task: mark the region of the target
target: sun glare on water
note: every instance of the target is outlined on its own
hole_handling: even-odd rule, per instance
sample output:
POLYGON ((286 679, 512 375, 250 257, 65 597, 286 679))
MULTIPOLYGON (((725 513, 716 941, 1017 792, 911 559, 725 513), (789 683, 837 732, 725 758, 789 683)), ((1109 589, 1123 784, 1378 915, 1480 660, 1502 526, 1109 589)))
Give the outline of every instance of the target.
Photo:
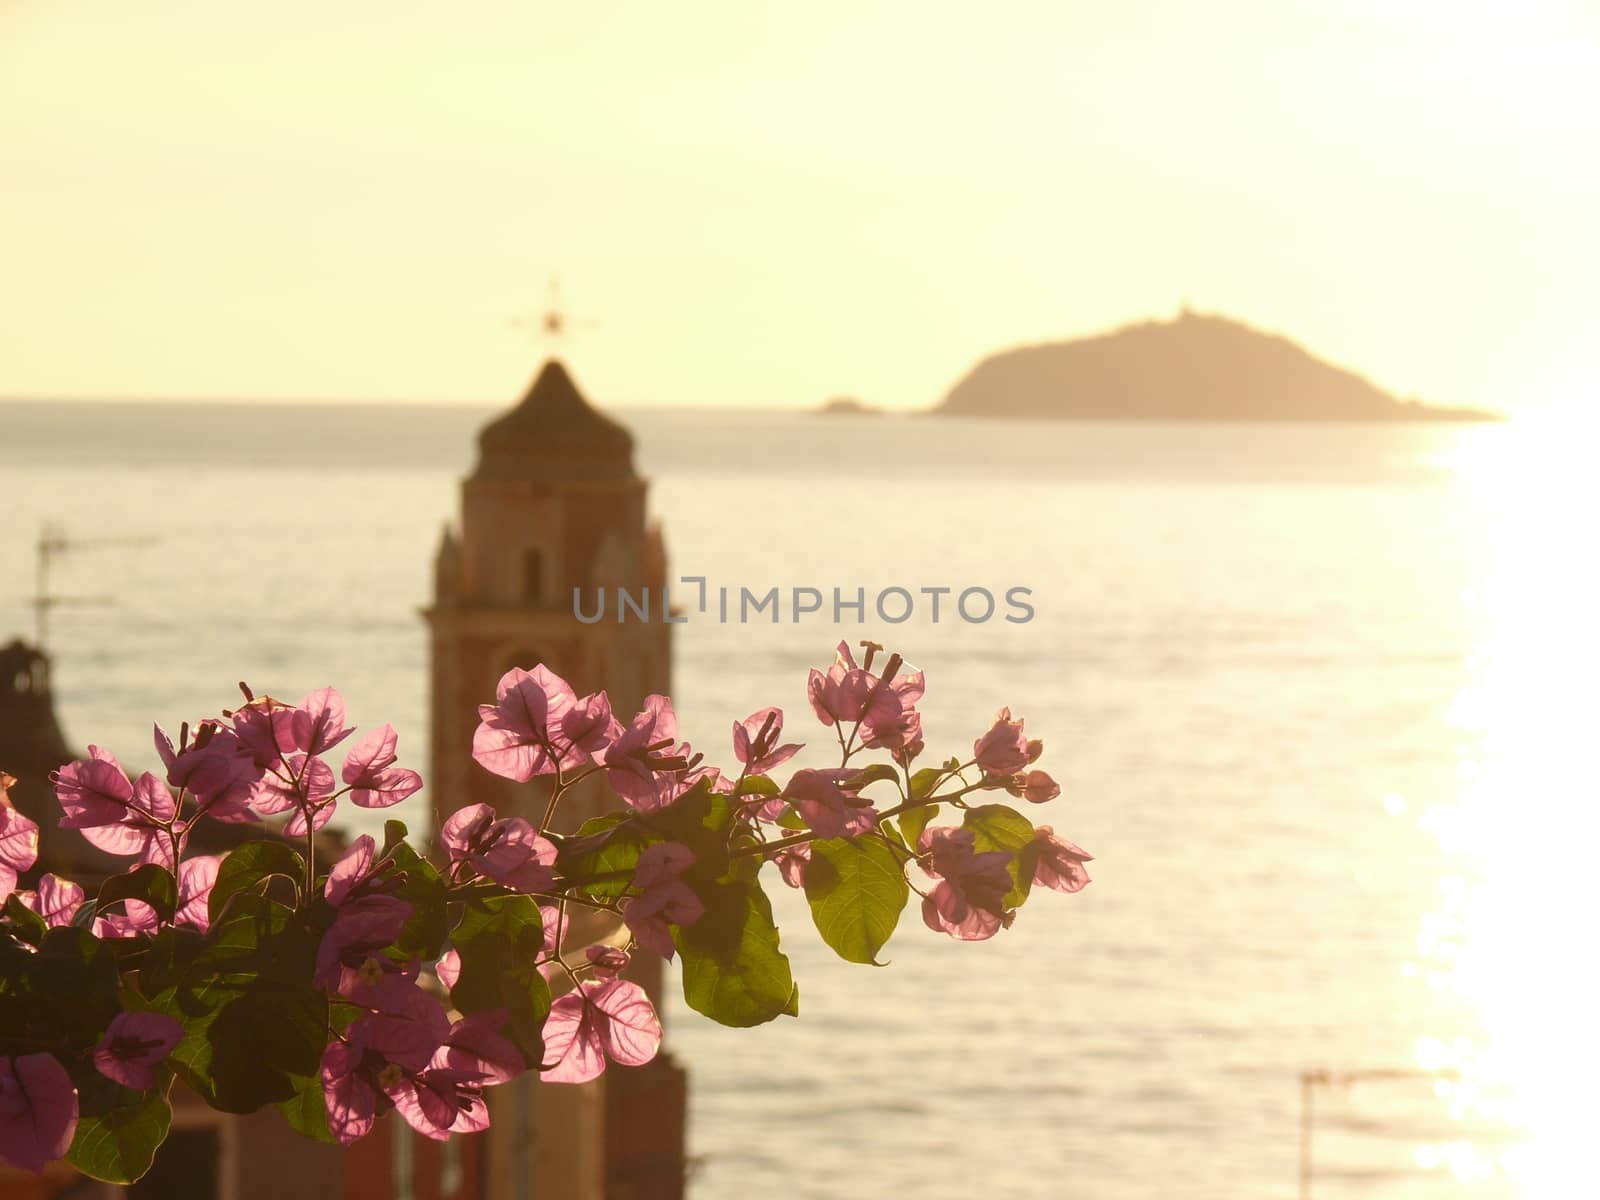
POLYGON ((1478 634, 1469 683, 1457 698, 1449 719, 1462 735, 1457 800, 1421 818, 1461 870, 1442 878, 1437 909, 1425 917, 1419 939, 1420 975, 1427 986, 1448 990, 1475 1014, 1483 1038, 1428 1037, 1417 1044, 1417 1066, 1441 1073, 1435 1089, 1457 1119, 1504 1129, 1504 1138, 1419 1146, 1417 1163, 1525 1200, 1562 1200, 1582 1193, 1595 1176, 1593 1129, 1600 1058, 1593 1027, 1599 1008, 1593 954, 1591 877, 1600 831, 1600 793, 1594 761, 1600 680, 1600 582, 1594 525, 1600 506, 1592 443, 1573 427, 1508 426, 1469 434, 1451 463, 1474 521, 1481 556, 1478 586, 1463 598, 1478 634))

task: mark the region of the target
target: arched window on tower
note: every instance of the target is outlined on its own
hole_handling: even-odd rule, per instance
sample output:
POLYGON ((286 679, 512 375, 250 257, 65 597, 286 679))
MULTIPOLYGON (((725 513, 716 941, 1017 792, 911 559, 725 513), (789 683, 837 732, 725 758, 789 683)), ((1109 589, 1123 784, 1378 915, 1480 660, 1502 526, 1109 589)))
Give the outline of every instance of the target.
POLYGON ((537 548, 528 548, 523 551, 521 577, 521 598, 524 603, 531 606, 541 606, 544 602, 544 555, 542 550, 537 548))

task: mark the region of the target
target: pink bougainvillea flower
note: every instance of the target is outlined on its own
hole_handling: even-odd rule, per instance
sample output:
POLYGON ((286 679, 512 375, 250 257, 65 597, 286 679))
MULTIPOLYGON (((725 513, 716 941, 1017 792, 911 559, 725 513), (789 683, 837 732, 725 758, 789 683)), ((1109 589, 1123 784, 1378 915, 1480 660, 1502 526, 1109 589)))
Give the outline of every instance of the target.
POLYGON ((870 748, 885 748, 891 750, 898 761, 906 763, 918 757, 924 748, 921 717, 914 706, 925 693, 925 673, 919 670, 910 670, 895 656, 891 656, 890 665, 886 668, 889 678, 879 681, 878 692, 887 691, 893 695, 896 704, 890 705, 885 697, 873 695, 861 725, 862 743, 870 748))
POLYGON ((526 1071, 526 1064, 520 1052, 501 1032, 507 1023, 508 1015, 504 1009, 482 1011, 462 1017, 450 1029, 444 1043, 434 1054, 429 1066, 461 1071, 475 1075, 490 1084, 504 1083, 526 1071))
POLYGON ((192 742, 188 740, 187 725, 183 730, 182 743, 177 746, 159 724, 154 725, 154 745, 167 770, 167 784, 189 792, 199 809, 218 820, 235 823, 249 822, 258 819, 246 804, 263 771, 234 731, 208 719, 201 723, 192 742))
POLYGON ((117 939, 156 934, 160 927, 159 915, 154 907, 143 901, 130 898, 122 902, 124 912, 110 912, 94 918, 93 931, 95 936, 104 939, 117 939))
POLYGON ((991 728, 974 742, 974 755, 976 764, 985 777, 993 778, 1013 775, 1029 764, 1028 741, 1023 732, 1023 720, 1012 720, 1009 708, 1002 708, 996 715, 991 728))
POLYGON ((891 659, 895 674, 887 681, 858 665, 848 644, 842 640, 836 648, 836 660, 826 673, 813 669, 809 674, 807 692, 814 712, 824 725, 864 723, 870 726, 890 726, 921 697, 924 691, 924 675, 919 671, 900 674, 898 656, 891 659))
POLYGON ((11 777, 0 773, 0 902, 15 889, 19 875, 32 867, 37 859, 39 836, 37 825, 12 806, 5 797, 7 787, 16 781, 11 777))
POLYGON ((78 1097, 68 1074, 52 1054, 40 1053, 12 1057, 0 1055, 0 1159, 29 1172, 40 1172, 47 1164, 64 1156, 73 1141, 78 1119, 78 1097))
POLYGON ((370 1031, 362 1021, 357 1021, 347 1032, 344 1038, 332 1041, 324 1051, 319 1069, 331 1134, 343 1145, 351 1145, 370 1132, 379 1110, 381 1093, 376 1083, 376 1074, 384 1065, 381 1056, 372 1051, 369 1043, 370 1031))
POLYGON ((563 915, 559 907, 554 905, 541 905, 539 909, 542 921, 543 942, 542 953, 550 955, 557 954, 566 939, 570 925, 570 918, 563 915))
MULTIPOLYGON (((574 747, 562 730, 563 719, 578 702, 572 686, 541 663, 531 671, 511 669, 497 682, 496 704, 479 706, 480 722, 473 739, 473 757, 492 773, 521 782, 587 761, 585 752, 574 747)), ((577 722, 588 740, 595 736, 587 714, 577 722)))
POLYGON ((698 920, 704 913, 703 903, 680 879, 681 873, 695 862, 692 852, 683 844, 667 842, 646 847, 638 861, 633 882, 642 889, 641 893, 625 902, 622 912, 623 918, 639 946, 669 960, 675 955, 670 929, 670 925, 687 926, 698 920))
POLYGON ((387 723, 359 740, 348 753, 342 768, 343 782, 350 786, 350 801, 361 808, 385 808, 398 803, 421 789, 423 785, 421 777, 416 771, 392 766, 396 760, 397 735, 392 726, 387 723))
POLYGON ((634 884, 646 890, 669 885, 677 881, 683 872, 694 864, 696 858, 686 845, 675 842, 663 842, 649 846, 641 853, 634 870, 634 884))
POLYGON ((824 725, 830 727, 840 720, 848 721, 857 719, 859 711, 853 716, 848 710, 858 709, 865 695, 855 688, 849 697, 841 697, 839 688, 847 674, 858 669, 847 643, 840 642, 837 649, 835 662, 826 672, 813 668, 809 671, 807 683, 807 697, 819 721, 824 725))
POLYGON ((783 881, 789 887, 799 889, 804 887, 806 867, 811 860, 812 847, 810 843, 803 843, 778 851, 773 857, 783 881))
POLYGON ((355 840, 330 870, 324 885, 324 897, 333 908, 340 909, 354 902, 373 898, 392 897, 404 886, 404 875, 396 870, 394 860, 388 857, 379 858, 375 841, 371 835, 362 835, 355 840))
POLYGON ((172 870, 174 866, 175 850, 172 835, 155 822, 172 822, 176 816, 176 800, 166 785, 152 773, 146 772, 133 782, 134 795, 128 823, 115 831, 110 827, 80 830, 85 839, 112 853, 121 852, 109 849, 112 844, 131 844, 122 830, 129 830, 142 844, 136 853, 139 864, 153 863, 172 870))
POLYGON ((385 1090, 396 1109, 413 1128, 428 1137, 442 1140, 453 1133, 476 1132, 488 1127, 489 1119, 481 1094, 484 1087, 507 1082, 527 1069, 521 1053, 499 1033, 506 1023, 506 1010, 489 1010, 467 1016, 456 1022, 423 1071, 392 1073, 385 1090))
POLYGON ((319 944, 314 983, 325 990, 348 996, 361 981, 363 973, 391 970, 396 965, 381 954, 392 946, 414 910, 410 903, 388 895, 370 895, 345 902, 319 944))
POLYGON ((460 975, 461 966, 459 952, 453 948, 449 948, 442 953, 436 962, 434 967, 435 973, 440 981, 446 988, 451 989, 455 987, 460 975))
POLYGON ((919 669, 907 669, 903 666, 890 683, 890 687, 895 691, 903 706, 908 708, 915 705, 926 692, 925 672, 919 669))
POLYGON ((384 973, 372 983, 360 982, 347 994, 351 1001, 368 1009, 370 1014, 359 1021, 367 1027, 370 1047, 388 1060, 410 1071, 423 1070, 447 1039, 451 1024, 439 1000, 418 986, 414 978, 402 973, 384 973))
POLYGON ((563 973, 557 958, 570 930, 570 918, 565 917, 557 905, 541 905, 539 909, 542 921, 543 941, 538 969, 548 982, 563 973))
POLYGON ((563 767, 589 765, 621 731, 621 725, 614 719, 608 695, 602 691, 578 699, 561 717, 560 734, 569 747, 563 767))
POLYGON ((289 706, 268 696, 253 699, 240 708, 224 715, 230 717, 234 733, 240 744, 251 756, 254 765, 265 770, 281 763, 285 752, 278 744, 273 722, 274 713, 289 711, 289 706))
POLYGON ((471 1073, 444 1068, 430 1067, 414 1074, 399 1075, 385 1091, 396 1110, 414 1130, 432 1139, 446 1140, 454 1133, 480 1132, 489 1126, 489 1117, 482 1095, 483 1081, 471 1073))
POLYGON ((630 962, 630 957, 627 952, 617 947, 601 945, 591 945, 584 950, 595 979, 604 980, 614 978, 627 968, 630 962))
POLYGON ((547 890, 553 882, 553 867, 558 853, 555 845, 535 831, 530 823, 519 817, 496 819, 494 810, 485 803, 459 809, 441 827, 441 841, 446 848, 454 870, 464 864, 473 868, 479 875, 521 892, 529 893, 547 890))
POLYGON ((830 727, 837 723, 849 724, 859 721, 865 712, 867 699, 873 690, 870 678, 857 667, 847 644, 840 642, 835 663, 826 673, 813 668, 808 675, 807 695, 815 714, 823 725, 830 727))
POLYGON ((147 1092, 154 1084, 152 1068, 159 1065, 184 1037, 183 1027, 171 1017, 155 1012, 121 1012, 114 1018, 94 1053, 94 1066, 104 1076, 131 1089, 147 1092))
POLYGON ((49 929, 69 925, 86 898, 82 887, 75 883, 52 874, 45 874, 39 879, 36 891, 18 893, 24 905, 41 917, 49 929))
POLYGON ((89 759, 68 763, 50 775, 64 813, 61 823, 62 828, 82 828, 118 825, 127 817, 129 804, 133 801, 133 786, 113 754, 94 745, 89 745, 89 759))
POLYGON ((783 793, 809 828, 824 838, 855 837, 874 827, 877 815, 870 801, 849 790, 845 783, 860 773, 851 767, 821 770, 804 769, 796 772, 783 793))
POLYGON ((1033 769, 1013 777, 1007 786, 1008 793, 1032 803, 1044 803, 1059 797, 1060 787, 1049 774, 1041 770, 1033 769))
POLYGON ((269 710, 274 742, 279 753, 283 756, 295 751, 316 756, 334 747, 354 732, 354 728, 345 726, 346 710, 342 697, 336 689, 329 687, 308 693, 295 708, 279 706, 269 710))
POLYGON ((582 1083, 598 1077, 604 1070, 607 1057, 620 1065, 637 1066, 653 1060, 659 1048, 663 1029, 646 993, 639 985, 618 978, 604 981, 588 980, 554 1002, 543 1030, 546 1062, 552 1064, 540 1077, 545 1082, 582 1083))
POLYGON ((303 836, 307 831, 307 813, 313 828, 321 829, 332 816, 335 806, 332 799, 335 789, 335 780, 332 769, 324 760, 303 754, 292 754, 285 757, 279 769, 269 771, 261 778, 251 797, 252 807, 261 814, 268 815, 291 812, 283 831, 290 836, 303 836))
POLYGON ((323 759, 302 754, 291 754, 283 760, 284 776, 270 773, 264 777, 261 786, 257 789, 258 805, 264 803, 271 805, 270 812, 281 812, 302 807, 319 807, 333 795, 336 785, 332 767, 323 759))
MULTIPOLYGON (((313 830, 322 830, 333 817, 336 807, 335 803, 325 802, 312 808, 309 820, 309 828, 313 830)), ((284 834, 289 837, 304 837, 308 830, 308 819, 304 812, 296 811, 290 817, 283 827, 284 834)))
POLYGON ((1038 826, 1034 836, 1040 847, 1033 877, 1033 885, 1070 893, 1082 890, 1091 880, 1083 864, 1094 860, 1092 856, 1071 842, 1054 834, 1051 826, 1038 826))
POLYGON ((209 898, 221 865, 221 856, 210 855, 185 858, 179 865, 178 880, 178 905, 174 920, 175 924, 190 926, 202 932, 209 930, 209 898))
POLYGON ((172 868, 172 843, 163 826, 174 820, 177 802, 164 783, 148 772, 131 783, 114 756, 96 746, 89 746, 90 759, 67 764, 51 775, 64 814, 59 826, 80 831, 87 841, 109 854, 137 857, 142 864, 152 862, 172 868))
POLYGON ((889 749, 898 761, 905 763, 917 758, 924 748, 921 714, 913 709, 901 709, 893 717, 862 724, 861 729, 862 744, 871 749, 889 749))
POLYGON ((376 849, 375 840, 369 835, 362 835, 355 840, 330 870, 324 885, 324 897, 334 908, 342 905, 355 889, 369 877, 372 871, 376 849))
POLYGON ((923 870, 939 881, 922 903, 924 923, 932 930, 947 933, 960 940, 983 940, 993 936, 1006 922, 1004 898, 1013 886, 1007 868, 1012 855, 1004 851, 974 852, 975 836, 970 829, 941 826, 925 828, 919 843, 923 870))
POLYGON ((767 707, 752 714, 743 720, 734 722, 732 728, 735 758, 744 765, 748 774, 758 775, 767 773, 790 759, 803 748, 801 744, 793 743, 779 745, 783 724, 783 711, 776 707, 767 707))
POLYGON ((647 812, 665 807, 701 778, 715 778, 715 772, 709 768, 694 766, 695 758, 688 744, 679 742, 676 715, 669 697, 653 694, 646 698, 644 708, 617 736, 606 749, 603 758, 610 787, 635 809, 647 812))

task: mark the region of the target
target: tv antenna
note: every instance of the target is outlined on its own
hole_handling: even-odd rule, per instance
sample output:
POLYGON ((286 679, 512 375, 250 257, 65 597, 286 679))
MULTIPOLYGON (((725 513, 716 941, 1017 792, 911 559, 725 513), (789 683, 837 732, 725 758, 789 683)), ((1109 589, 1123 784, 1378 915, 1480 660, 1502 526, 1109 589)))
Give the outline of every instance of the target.
POLYGON ((114 598, 107 596, 60 595, 52 592, 50 584, 51 569, 55 560, 67 552, 116 546, 148 545, 157 541, 154 537, 69 538, 60 526, 51 522, 43 522, 36 545, 35 590, 29 602, 35 613, 35 642, 40 651, 46 650, 50 612, 56 608, 68 606, 102 606, 114 603, 114 598))

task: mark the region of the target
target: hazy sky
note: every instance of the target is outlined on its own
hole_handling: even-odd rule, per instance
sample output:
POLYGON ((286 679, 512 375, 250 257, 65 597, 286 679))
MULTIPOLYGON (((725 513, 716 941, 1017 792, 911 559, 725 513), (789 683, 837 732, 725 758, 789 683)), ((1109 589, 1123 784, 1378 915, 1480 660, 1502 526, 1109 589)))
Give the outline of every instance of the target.
POLYGON ((1525 412, 1558 410, 1600 391, 1593 322, 1600 277, 1600 22, 1595 5, 1544 0, 1231 0, 1225 3, 617 3, 150 0, 0 0, 0 394, 507 401, 525 383, 542 351, 507 320, 542 308, 554 274, 582 328, 567 353, 590 392, 611 403, 812 405, 841 392, 893 407, 929 405, 984 352, 1173 312, 1182 299, 1280 331, 1404 395, 1525 412))

